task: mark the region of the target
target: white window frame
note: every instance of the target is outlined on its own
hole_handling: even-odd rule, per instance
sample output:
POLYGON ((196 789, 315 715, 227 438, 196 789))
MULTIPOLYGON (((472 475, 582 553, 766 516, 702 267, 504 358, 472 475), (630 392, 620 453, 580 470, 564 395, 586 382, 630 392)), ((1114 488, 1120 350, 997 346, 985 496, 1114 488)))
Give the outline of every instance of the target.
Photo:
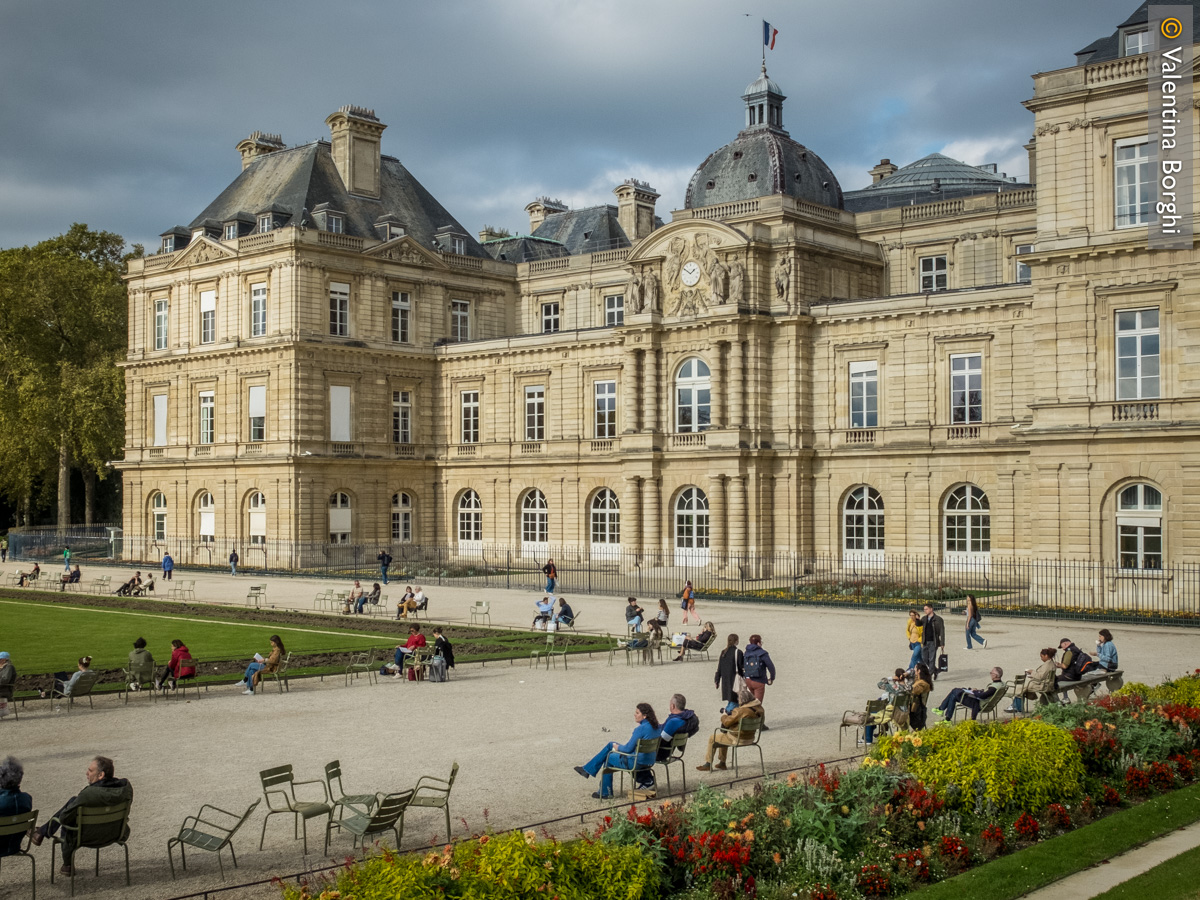
POLYGON ((672 514, 674 527, 675 563, 676 567, 704 567, 709 563, 710 530, 709 500, 703 490, 694 486, 689 486, 679 493, 672 514))
POLYGON ((708 430, 711 426, 712 388, 711 371, 708 365, 698 357, 690 357, 681 365, 675 380, 676 414, 676 432, 681 433, 701 432, 708 430))
POLYGON ((982 360, 982 353, 952 354, 949 359, 950 375, 950 422, 955 425, 977 425, 983 421, 984 391, 982 360))
POLYGON ((407 344, 411 342, 411 299, 408 292, 392 291, 391 325, 391 339, 393 343, 407 344))
POLYGON ((1027 263, 1021 261, 1020 256, 1034 252, 1034 244, 1017 244, 1014 249, 1015 261, 1015 278, 1017 283, 1022 283, 1027 284, 1032 282, 1032 273, 1031 266, 1027 263))
POLYGON ((991 547, 990 536, 990 503, 985 492, 974 484, 961 484, 948 493, 942 506, 943 528, 943 557, 946 562, 971 566, 987 565, 990 560, 991 547))
POLYGON ((549 301, 541 304, 541 332, 545 334, 556 333, 560 331, 561 320, 560 311, 560 305, 558 301, 549 301))
POLYGON ((548 503, 543 493, 535 488, 528 491, 522 499, 521 514, 521 544, 523 557, 538 559, 543 558, 549 553, 549 520, 548 503))
POLYGON ((450 305, 451 327, 450 340, 454 342, 463 342, 471 339, 471 325, 470 321, 471 305, 470 300, 452 299, 450 305))
POLYGON ((539 385, 527 385, 524 390, 525 406, 525 417, 524 440, 528 442, 545 441, 545 420, 546 416, 545 399, 545 386, 539 385))
POLYGON ((884 503, 880 492, 867 485, 859 485, 847 495, 843 508, 843 562, 848 565, 871 564, 881 563, 884 559, 886 533, 884 503))
POLYGON ((224 227, 224 239, 226 242, 238 239, 238 227, 237 223, 227 223, 224 227))
POLYGON ((869 361, 854 361, 849 363, 849 420, 851 429, 868 429, 878 427, 878 404, 879 372, 877 360, 869 361))
POLYGON ((605 307, 605 323, 606 327, 613 327, 623 325, 624 321, 624 294, 606 295, 604 299, 605 307))
POLYGON ((460 497, 457 508, 457 523, 458 545, 460 549, 466 549, 478 547, 482 544, 483 536, 482 505, 479 495, 472 489, 468 489, 460 497))
POLYGON ((344 216, 337 214, 326 214, 326 230, 330 233, 340 234, 344 233, 344 216))
POLYGON ((266 233, 271 231, 273 227, 273 215, 261 215, 257 217, 257 231, 260 233, 266 233))
POLYGON ((267 302, 267 283, 255 283, 250 285, 251 295, 250 337, 257 337, 265 336, 266 332, 267 302))
POLYGON ((353 518, 353 512, 352 501, 347 493, 340 491, 336 491, 330 495, 329 506, 329 535, 331 544, 347 544, 351 542, 353 518))
POLYGON ((254 545, 266 545, 266 521, 267 507, 265 495, 260 491, 254 491, 250 496, 247 503, 248 513, 248 528, 249 544, 254 545))
POLYGON ((200 292, 199 298, 200 306, 200 344, 206 344, 215 343, 216 325, 216 290, 205 290, 200 292))
POLYGON ((350 285, 346 283, 331 282, 329 286, 329 333, 334 336, 347 337, 349 333, 349 311, 350 285))
POLYGON ((1117 549, 1119 568, 1126 570, 1162 570, 1165 551, 1162 517, 1164 503, 1162 492, 1154 486, 1146 483, 1137 483, 1123 487, 1117 494, 1117 549))
POLYGON ((948 289, 948 258, 946 254, 938 254, 929 256, 920 257, 918 263, 918 269, 920 281, 920 292, 925 293, 944 291, 948 289))
POLYGON ((154 303, 154 350, 165 350, 168 346, 169 318, 169 301, 165 299, 156 299, 154 303))
POLYGON ((265 440, 266 401, 266 385, 249 385, 248 390, 248 440, 252 443, 258 443, 265 440))
POLYGON ((1150 52, 1152 45, 1151 36, 1148 28, 1126 30, 1121 36, 1121 57, 1128 57, 1150 52))
POLYGON ((592 559, 617 559, 620 553, 620 510, 619 501, 615 492, 608 488, 602 488, 594 495, 589 508, 589 536, 592 559))
POLYGON ((202 445, 212 445, 215 441, 215 391, 200 391, 199 396, 199 427, 198 442, 202 445))
POLYGON ((464 238, 460 236, 450 236, 451 252, 458 255, 464 255, 466 247, 464 238))
POLYGON ((1157 195, 1153 180, 1149 139, 1145 136, 1114 141, 1112 156, 1114 176, 1114 227, 1118 229, 1144 226, 1155 220, 1155 200, 1157 195))
POLYGON ((159 252, 166 253, 170 253, 174 252, 175 246, 175 236, 163 236, 159 252))
POLYGON ((407 390, 394 390, 392 394, 392 441, 396 444, 412 444, 412 392, 407 390))
POLYGON ((594 381, 594 439, 614 439, 617 435, 617 386, 615 380, 594 381))
POLYGON ((1116 400, 1121 401, 1154 400, 1162 396, 1161 359, 1161 314, 1158 307, 1116 310, 1114 321, 1115 336, 1114 343, 1116 371, 1116 400))
POLYGON ((460 391, 460 443, 471 444, 480 442, 480 391, 476 390, 460 391))
POLYGON ((204 491, 197 500, 198 521, 198 529, 197 536, 200 543, 205 544, 215 544, 215 501, 211 492, 204 491))
POLYGON ((391 527, 391 539, 393 544, 400 543, 411 543, 413 538, 413 505, 411 495, 401 490, 392 496, 391 527))
POLYGON ((156 491, 152 496, 151 500, 153 536, 155 540, 165 540, 167 529, 167 501, 165 495, 160 491, 156 491))

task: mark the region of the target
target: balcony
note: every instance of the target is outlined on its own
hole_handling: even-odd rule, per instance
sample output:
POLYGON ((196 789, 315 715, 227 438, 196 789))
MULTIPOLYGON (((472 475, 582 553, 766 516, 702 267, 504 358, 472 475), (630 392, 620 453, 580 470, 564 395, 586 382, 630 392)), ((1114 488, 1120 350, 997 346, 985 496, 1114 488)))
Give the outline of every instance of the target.
POLYGON ((697 432, 695 433, 682 433, 670 435, 670 445, 671 449, 704 449, 707 445, 707 435, 703 432, 697 432))
POLYGON ((210 444, 204 444, 193 447, 193 455, 197 457, 211 456, 213 452, 213 446, 210 444))
POLYGON ((1134 402, 1132 403, 1112 403, 1112 421, 1118 422, 1159 420, 1159 402, 1134 402))
POLYGON ((150 459, 160 459, 165 457, 165 448, 160 447, 149 448, 148 455, 150 459))
POLYGON ((416 457, 416 450, 415 445, 406 443, 404 444, 394 444, 393 449, 394 455, 398 458, 403 458, 412 459, 416 457))
POLYGON ((966 441, 978 441, 981 436, 981 426, 952 426, 947 429, 946 440, 959 442, 966 441))
POLYGON ((361 445, 354 442, 330 442, 330 452, 333 456, 344 457, 357 457, 362 455, 361 445))
POLYGON ((1155 429, 1168 427, 1200 425, 1200 399, 1191 398, 1185 399, 1163 398, 1140 400, 1030 404, 1034 414, 1032 424, 1026 427, 1035 432, 1087 428, 1109 431, 1115 429, 1155 429))
POLYGON ((520 444, 520 453, 523 455, 532 455, 543 453, 544 444, 539 441, 527 441, 520 444))
POLYGON ((245 444, 242 449, 243 455, 262 455, 264 445, 261 443, 251 443, 249 444, 245 444))
POLYGON ((845 432, 843 436, 843 443, 847 445, 874 445, 876 440, 876 429, 852 429, 845 432))
POLYGON ((615 447, 615 441, 610 439, 608 440, 593 440, 589 442, 589 451, 592 453, 611 453, 615 447))
POLYGON ((456 456, 459 458, 473 458, 477 455, 478 449, 478 444, 469 443, 467 444, 460 444, 456 446, 456 456))

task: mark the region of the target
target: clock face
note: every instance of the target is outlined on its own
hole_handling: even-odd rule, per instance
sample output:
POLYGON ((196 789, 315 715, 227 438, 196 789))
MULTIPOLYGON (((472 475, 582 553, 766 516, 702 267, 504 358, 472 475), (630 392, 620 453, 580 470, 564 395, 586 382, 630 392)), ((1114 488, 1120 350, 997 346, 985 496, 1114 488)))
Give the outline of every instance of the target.
POLYGON ((681 279, 684 285, 688 287, 694 286, 699 280, 701 272, 699 264, 694 261, 689 261, 683 267, 681 271, 681 279))

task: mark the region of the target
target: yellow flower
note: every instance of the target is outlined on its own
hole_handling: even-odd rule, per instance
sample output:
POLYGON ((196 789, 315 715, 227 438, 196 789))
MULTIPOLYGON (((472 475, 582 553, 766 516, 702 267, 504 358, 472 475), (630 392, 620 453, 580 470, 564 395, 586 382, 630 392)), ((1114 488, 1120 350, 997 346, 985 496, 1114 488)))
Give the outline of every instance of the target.
POLYGON ((766 815, 770 818, 774 819, 779 817, 780 813, 779 808, 773 805, 768 805, 765 811, 766 815))
POLYGON ((784 823, 785 827, 790 827, 792 823, 790 817, 788 817, 784 819, 784 823))
POLYGON ((843 815, 848 815, 849 813, 849 809, 847 805, 843 805, 841 808, 841 811, 843 815))
POLYGON ((736 820, 732 820, 728 823, 727 828, 732 829, 737 827, 737 823, 736 820))
POLYGON ((529 829, 524 832, 524 837, 527 843, 531 846, 535 845, 536 837, 536 833, 533 829, 529 829))
POLYGON ((911 739, 911 743, 913 747, 918 747, 922 746, 922 739, 918 736, 913 736, 911 739))

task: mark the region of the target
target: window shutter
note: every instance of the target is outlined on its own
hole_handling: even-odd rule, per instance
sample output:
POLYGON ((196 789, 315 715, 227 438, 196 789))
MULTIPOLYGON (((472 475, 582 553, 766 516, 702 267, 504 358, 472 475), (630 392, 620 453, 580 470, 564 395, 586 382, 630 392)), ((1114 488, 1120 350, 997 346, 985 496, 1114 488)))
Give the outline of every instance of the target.
POLYGON ((165 446, 167 442, 167 394, 155 394, 153 398, 153 445, 157 447, 165 446))
POLYGON ((351 390, 349 386, 332 385, 330 389, 330 441, 349 442, 351 438, 351 418, 350 414, 351 390))
POLYGON ((266 398, 266 386, 262 385, 254 385, 249 387, 249 418, 265 418, 266 398))

